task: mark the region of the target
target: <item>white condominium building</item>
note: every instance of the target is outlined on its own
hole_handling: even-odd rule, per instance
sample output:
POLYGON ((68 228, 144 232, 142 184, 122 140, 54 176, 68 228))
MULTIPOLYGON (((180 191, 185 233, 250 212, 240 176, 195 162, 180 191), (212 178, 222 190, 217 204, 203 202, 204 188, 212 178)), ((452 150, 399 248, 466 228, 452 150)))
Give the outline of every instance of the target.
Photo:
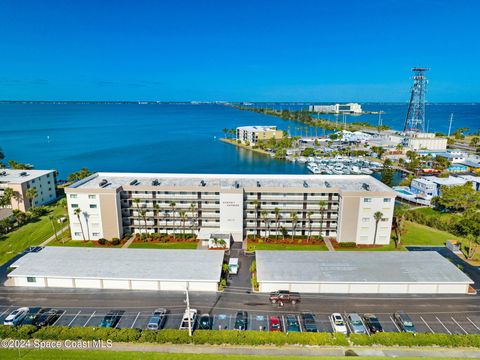
POLYGON ((341 242, 354 242, 358 244, 389 244, 395 196, 395 192, 371 176, 354 175, 332 176, 306 175, 163 174, 111 173, 97 173, 71 185, 65 189, 68 202, 72 239, 78 240, 120 237, 127 233, 182 233, 228 233, 236 241, 241 241, 248 235, 292 235, 294 231, 296 236, 321 235, 335 238, 341 242), (377 221, 373 217, 376 212, 382 212, 382 218, 377 221))
POLYGON ((236 132, 236 139, 244 143, 249 143, 252 145, 256 144, 259 141, 273 139, 283 139, 283 130, 277 130, 276 126, 243 126, 241 127, 237 127, 236 132))
POLYGON ((11 199, 11 208, 26 211, 32 206, 39 206, 53 202, 56 198, 55 170, 24 170, 0 169, 0 197, 4 195, 5 189, 9 188, 13 190, 13 195, 11 199), (29 199, 27 192, 30 188, 35 188, 37 196, 32 199, 29 199))
POLYGON ((361 114, 362 110, 361 105, 357 103, 350 103, 346 104, 342 104, 324 105, 309 105, 309 111, 313 112, 324 113, 347 114, 361 114))

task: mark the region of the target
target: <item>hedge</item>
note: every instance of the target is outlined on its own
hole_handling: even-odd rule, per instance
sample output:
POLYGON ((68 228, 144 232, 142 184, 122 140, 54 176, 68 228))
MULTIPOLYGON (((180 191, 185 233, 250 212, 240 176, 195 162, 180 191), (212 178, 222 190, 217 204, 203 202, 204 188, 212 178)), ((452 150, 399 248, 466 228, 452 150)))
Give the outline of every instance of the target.
POLYGON ((141 342, 163 344, 168 343, 175 344, 248 345, 252 346, 273 345, 344 346, 354 345, 363 346, 381 345, 386 346, 420 346, 467 347, 480 348, 480 335, 476 334, 465 335, 453 334, 428 334, 419 333, 415 335, 410 333, 377 333, 370 336, 361 334, 352 334, 348 336, 336 333, 303 333, 265 332, 249 330, 245 331, 219 330, 195 330, 191 339, 186 330, 166 329, 158 331, 141 330, 128 328, 122 329, 90 327, 72 327, 60 326, 44 327, 38 330, 33 326, 28 325, 19 327, 0 325, 0 338, 23 339, 32 338, 46 340, 111 340, 115 342, 141 342))

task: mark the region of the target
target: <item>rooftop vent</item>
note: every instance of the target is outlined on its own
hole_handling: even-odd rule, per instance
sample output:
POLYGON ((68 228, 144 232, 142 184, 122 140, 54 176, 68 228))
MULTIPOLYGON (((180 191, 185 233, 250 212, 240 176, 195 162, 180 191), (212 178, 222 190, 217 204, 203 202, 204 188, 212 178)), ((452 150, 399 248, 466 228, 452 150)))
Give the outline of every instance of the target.
POLYGON ((152 186, 159 186, 160 184, 160 183, 158 179, 154 179, 152 182, 152 186))
POLYGON ((240 186, 240 185, 237 180, 236 182, 235 180, 234 187, 238 189, 240 186))
POLYGON ((363 189, 367 191, 370 191, 370 185, 366 183, 363 183, 362 186, 363 189))
POLYGON ((260 181, 257 181, 256 183, 257 187, 261 187, 261 185, 260 181))
POLYGON ((304 181, 303 183, 303 187, 308 188, 309 186, 307 182, 308 181, 304 181))
POLYGON ((328 188, 332 187, 331 186, 331 184, 327 181, 325 181, 325 186, 328 188))
POLYGON ((129 184, 133 186, 135 186, 139 184, 139 181, 137 179, 133 179, 135 180, 132 180, 129 184))
POLYGON ((206 186, 206 182, 203 180, 201 180, 200 183, 201 186, 204 187, 206 186))
POLYGON ((0 176, 6 176, 7 175, 6 171, 2 171, 0 174, 0 176))
POLYGON ((26 176, 29 174, 26 172, 22 172, 21 171, 20 176, 26 176))
POLYGON ((103 179, 99 184, 99 187, 104 187, 108 184, 108 180, 107 179, 103 179))

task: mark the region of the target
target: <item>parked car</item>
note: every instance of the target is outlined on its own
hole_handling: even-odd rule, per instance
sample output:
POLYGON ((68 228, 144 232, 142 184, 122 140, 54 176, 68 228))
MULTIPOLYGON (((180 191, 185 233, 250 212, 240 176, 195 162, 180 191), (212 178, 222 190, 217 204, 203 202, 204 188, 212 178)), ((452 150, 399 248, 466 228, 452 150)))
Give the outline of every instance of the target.
POLYGON ((304 313, 302 314, 303 326, 306 332, 318 332, 317 326, 316 325, 315 316, 311 313, 304 313))
POLYGON ((300 294, 297 292, 292 292, 285 290, 278 290, 280 291, 271 292, 270 295, 269 299, 272 304, 279 303, 290 303, 294 305, 295 304, 299 302, 300 302, 300 294))
POLYGON ((239 259, 237 258, 231 258, 229 259, 228 268, 229 274, 234 275, 238 274, 239 266, 239 259))
POLYGON ((153 313, 147 325, 147 329, 150 330, 158 330, 162 328, 166 320, 166 316, 167 310, 163 308, 157 308, 153 313))
POLYGON ((109 311, 99 324, 99 327, 114 328, 116 327, 121 318, 124 313, 124 311, 120 310, 111 310, 113 311, 109 311))
POLYGON ((359 334, 365 334, 368 332, 367 331, 360 316, 356 313, 352 313, 348 314, 347 319, 349 325, 352 332, 352 333, 359 334))
POLYGON ((202 314, 204 315, 200 316, 198 324, 198 329, 203 330, 211 330, 212 328, 212 317, 208 314, 202 314))
POLYGON ((63 311, 62 310, 54 309, 46 309, 37 319, 35 324, 37 328, 39 328, 53 325, 63 313, 63 311))
POLYGON ((20 324, 23 319, 25 318, 29 311, 29 307, 21 307, 11 312, 4 320, 4 325, 11 325, 15 326, 20 324))
POLYGON ((186 309, 182 318, 179 329, 184 330, 189 329, 189 324, 190 324, 192 331, 195 327, 195 325, 198 311, 195 309, 190 309, 190 311, 187 310, 189 309, 186 309))
POLYGON ((46 309, 42 309, 41 307, 32 307, 34 308, 29 308, 29 310, 27 314, 19 324, 22 325, 35 325, 39 317, 46 309))
POLYGON ((247 330, 248 324, 248 313, 244 311, 239 311, 238 313, 237 311, 234 328, 236 330, 247 330))
POLYGON ((417 332, 412 320, 411 319, 407 314, 401 311, 393 314, 393 318, 395 322, 402 332, 416 333, 417 332))
POLYGON ((348 333, 346 325, 344 320, 340 313, 333 313, 330 317, 330 321, 334 332, 336 332, 346 334, 348 333))
POLYGON ((270 316, 269 319, 269 330, 273 332, 278 331, 282 331, 282 328, 280 320, 278 316, 270 316))
POLYGON ((296 316, 291 314, 290 314, 286 316, 286 331, 289 332, 300 332, 300 325, 296 316))
POLYGON ((383 328, 379 320, 375 315, 371 314, 364 314, 363 316, 365 325, 368 327, 369 331, 373 334, 379 332, 383 332, 383 328))

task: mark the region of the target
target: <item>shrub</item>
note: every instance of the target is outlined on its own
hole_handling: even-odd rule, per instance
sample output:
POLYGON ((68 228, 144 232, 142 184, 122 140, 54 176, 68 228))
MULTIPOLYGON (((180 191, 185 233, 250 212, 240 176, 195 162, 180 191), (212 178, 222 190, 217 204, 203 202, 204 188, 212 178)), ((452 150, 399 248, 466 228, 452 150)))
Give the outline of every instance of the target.
POLYGON ((368 346, 372 345, 395 346, 432 346, 455 347, 480 347, 480 335, 460 335, 420 333, 415 334, 405 333, 376 333, 371 336, 356 334, 351 334, 350 337, 351 342, 356 345, 364 345, 368 346))
POLYGON ((256 271, 256 260, 253 260, 249 268, 249 272, 252 273, 256 271))
POLYGON ((119 245, 120 243, 120 239, 115 237, 116 238, 112 238, 111 243, 113 245, 119 245))
POLYGON ((143 331, 140 336, 139 341, 143 342, 158 343, 163 343, 182 344, 191 343, 192 339, 188 335, 188 331, 186 330, 165 329, 160 331, 143 331))
POLYGON ((36 331, 36 327, 31 325, 26 325, 19 327, 16 326, 0 325, 0 339, 10 338, 15 339, 26 339, 31 338, 31 334, 32 334, 36 331))
POLYGON ((103 245, 105 245, 107 243, 107 239, 103 238, 101 238, 97 240, 98 244, 103 245))
POLYGON ((123 237, 124 237, 125 240, 127 240, 131 238, 132 234, 130 232, 126 232, 123 237))
POLYGON ((356 243, 354 242, 342 242, 338 243, 338 246, 342 248, 351 248, 356 247, 356 243))

